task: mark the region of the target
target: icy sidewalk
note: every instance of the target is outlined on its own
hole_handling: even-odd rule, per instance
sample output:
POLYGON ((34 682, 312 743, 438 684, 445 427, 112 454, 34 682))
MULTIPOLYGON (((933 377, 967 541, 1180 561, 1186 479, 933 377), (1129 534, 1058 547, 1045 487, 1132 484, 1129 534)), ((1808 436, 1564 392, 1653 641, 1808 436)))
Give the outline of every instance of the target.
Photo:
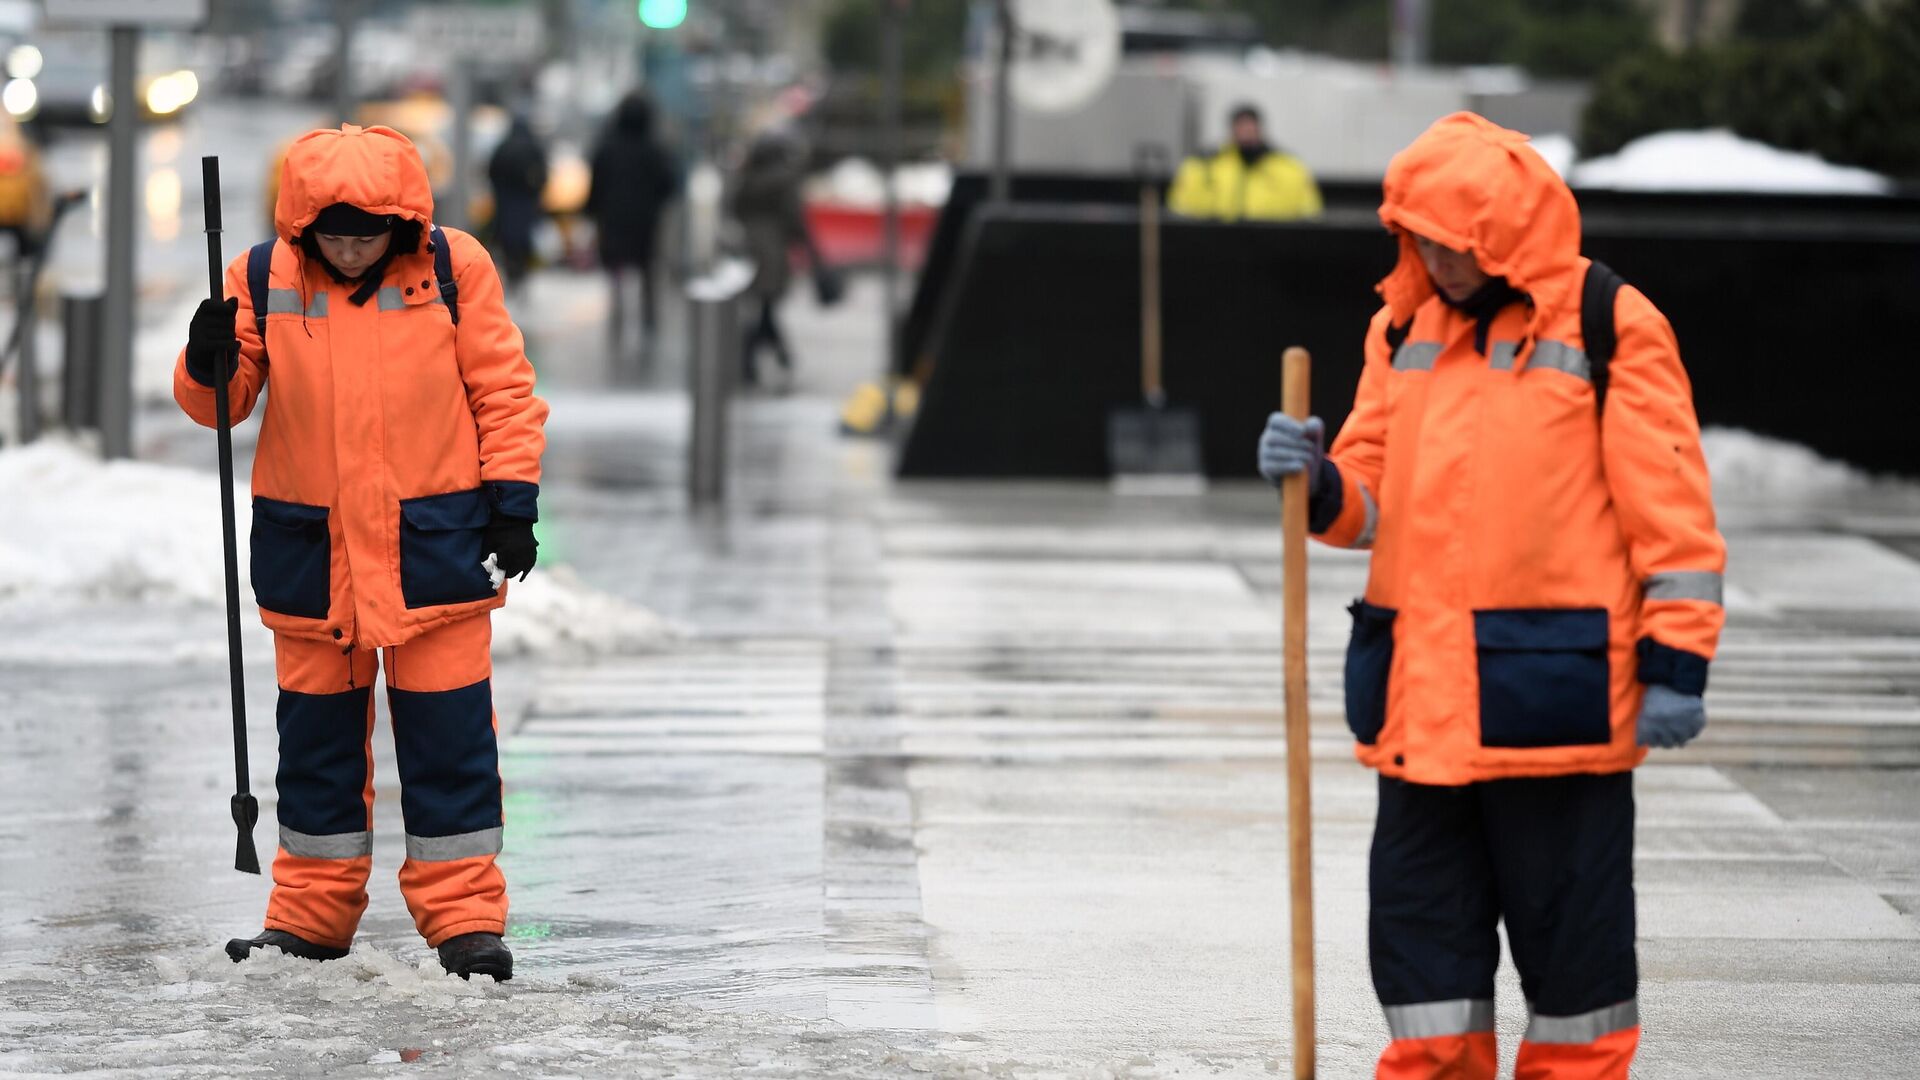
MULTIPOLYGON (((802 364, 795 393, 742 399, 734 492, 725 513, 691 513, 678 493, 685 410, 672 364, 618 387, 595 381, 596 309, 584 298, 533 341, 554 403, 541 570, 569 564, 584 588, 669 619, 680 635, 645 647, 509 658, 499 669, 516 981, 472 987, 437 976, 393 889, 400 834, 387 736, 379 735, 373 902, 354 958, 328 967, 273 960, 228 966, 211 945, 257 925, 265 883, 232 874, 219 611, 208 604, 123 591, 0 609, 0 1032, 0 1071, 164 1075, 748 1075, 1268 1076, 1288 1070, 1284 810, 1279 730, 1278 547, 1271 493, 1235 485, 1189 501, 1124 500, 1092 485, 892 485, 884 447, 832 436, 833 403, 873 355, 870 291, 858 287, 848 311, 790 306, 802 364)), ((1902 1076, 1920 1039, 1920 571, 1920 503, 1911 494, 1736 438, 1724 466, 1733 627, 1714 681, 1708 737, 1639 774, 1643 1078, 1902 1076)), ((1365 859, 1373 812, 1373 780, 1351 763, 1339 707, 1345 602, 1365 584, 1362 558, 1324 550, 1314 556, 1311 604, 1322 1076, 1364 1076, 1385 1035, 1365 967, 1365 859)), ((271 820, 272 669, 258 647, 250 669, 256 785, 271 820)), ((143 427, 175 459, 210 461, 203 432, 143 427)), ((1500 987, 1500 1023, 1509 1054, 1525 1013, 1511 976, 1500 987)), ((546 279, 540 290, 590 297, 576 281, 546 279)))

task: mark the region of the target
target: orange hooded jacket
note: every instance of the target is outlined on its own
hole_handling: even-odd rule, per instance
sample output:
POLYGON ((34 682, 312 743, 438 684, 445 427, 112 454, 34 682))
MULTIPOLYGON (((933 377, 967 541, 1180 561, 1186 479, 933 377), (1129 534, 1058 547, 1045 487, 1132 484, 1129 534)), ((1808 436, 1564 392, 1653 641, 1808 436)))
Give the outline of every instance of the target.
POLYGON ((1625 771, 1645 758, 1634 731, 1645 681, 1699 694, 1722 627, 1721 578, 1725 560, 1687 377, 1666 318, 1636 289, 1622 288, 1615 307, 1617 342, 1603 414, 1598 409, 1581 327, 1580 222, 1573 194, 1523 137, 1467 112, 1441 119, 1391 162, 1380 219, 1399 238, 1400 258, 1379 289, 1387 304, 1370 325, 1356 403, 1327 457, 1335 472, 1313 514, 1316 535, 1335 546, 1373 549, 1366 597, 1358 603, 1346 668, 1349 718, 1363 763, 1412 782, 1450 786, 1494 778, 1625 771), (1416 235, 1473 255, 1482 269, 1527 297, 1493 317, 1480 346, 1477 321, 1438 298, 1415 246, 1416 235), (1388 327, 1409 326, 1398 350, 1387 343, 1388 327))
MULTIPOLYGON (((385 127, 309 132, 286 154, 277 202, 264 343, 258 334, 243 254, 226 268, 225 292, 238 298, 239 366, 230 387, 231 420, 242 422, 271 383, 253 469, 252 581, 264 623, 280 634, 370 648, 399 644, 441 625, 501 606, 507 589, 493 590, 482 566, 481 531, 493 513, 534 521, 548 406, 533 393, 534 373, 505 305, 499 278, 483 246, 467 233, 444 229, 458 291, 459 321, 456 327, 437 286, 427 233, 433 213, 432 191, 420 156, 407 138, 385 127), (302 252, 298 237, 321 211, 338 202, 420 225, 420 249, 391 259, 376 297, 359 306, 348 300, 356 286, 340 284, 302 252)), ((183 351, 175 366, 174 397, 194 421, 215 425, 215 392, 189 376, 183 351)))

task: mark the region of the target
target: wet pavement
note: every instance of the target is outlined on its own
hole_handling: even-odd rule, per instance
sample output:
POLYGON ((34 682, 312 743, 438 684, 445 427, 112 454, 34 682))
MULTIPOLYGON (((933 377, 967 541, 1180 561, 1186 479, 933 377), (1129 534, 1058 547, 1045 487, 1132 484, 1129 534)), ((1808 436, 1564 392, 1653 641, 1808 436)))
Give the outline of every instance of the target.
MULTIPOLYGON (((694 512, 681 493, 687 405, 675 314, 650 361, 607 362, 599 278, 551 272, 518 305, 554 413, 543 503, 542 563, 672 620, 674 638, 648 647, 507 658, 498 669, 517 980, 499 988, 439 978, 392 885, 401 853, 390 745, 379 735, 373 902, 354 957, 338 964, 227 963, 211 946, 258 925, 265 883, 232 873, 226 697, 219 610, 191 601, 116 598, 0 603, 0 1069, 148 1076, 469 1075, 1283 1075, 1290 1069, 1277 514, 1259 485, 1218 485, 1205 496, 1157 500, 1081 484, 897 484, 885 444, 835 436, 835 403, 879 356, 876 290, 865 281, 833 312, 797 296, 786 308, 802 364, 790 388, 746 394, 736 406, 735 482, 724 509, 694 512)), ((1643 1046, 1636 1077, 1914 1076, 1920 1010, 1920 491, 1828 475, 1793 487, 1729 470, 1721 503, 1732 548, 1727 645, 1715 668, 1707 735, 1638 773, 1643 1046)), ((1366 976, 1364 911, 1373 780, 1351 761, 1338 692, 1347 600, 1364 586, 1364 558, 1316 549, 1310 575, 1321 1076, 1365 1076, 1386 1034, 1366 976)), ((248 673, 261 843, 272 837, 272 665, 255 634, 248 673)), ((159 405, 141 415, 144 455, 210 469, 210 440, 159 405)), ((1509 967, 1499 990, 1508 1057, 1525 1013, 1509 967)))

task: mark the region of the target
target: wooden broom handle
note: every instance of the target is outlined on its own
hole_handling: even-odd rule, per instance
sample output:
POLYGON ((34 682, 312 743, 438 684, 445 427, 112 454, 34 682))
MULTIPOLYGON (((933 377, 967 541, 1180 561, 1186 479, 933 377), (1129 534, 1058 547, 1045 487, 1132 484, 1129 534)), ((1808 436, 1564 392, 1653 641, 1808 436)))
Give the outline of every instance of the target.
MULTIPOLYGON (((1316 1073, 1312 887, 1311 772, 1307 686, 1307 590, 1308 476, 1303 472, 1285 478, 1282 487, 1285 715, 1288 794, 1289 881, 1290 889, 1294 1072, 1295 1080, 1312 1080, 1316 1073)), ((1292 347, 1283 357, 1283 411, 1304 421, 1310 413, 1310 356, 1304 348, 1292 347)))

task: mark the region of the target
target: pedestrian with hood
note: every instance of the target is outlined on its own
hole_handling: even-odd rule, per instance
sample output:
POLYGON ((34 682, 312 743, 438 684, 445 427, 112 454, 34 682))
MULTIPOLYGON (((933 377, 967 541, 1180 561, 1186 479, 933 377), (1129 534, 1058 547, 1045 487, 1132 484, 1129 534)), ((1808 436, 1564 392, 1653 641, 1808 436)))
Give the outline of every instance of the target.
POLYGON ((1380 772, 1370 874, 1371 975, 1392 1036, 1376 1068, 1382 1080, 1492 1080, 1497 1062, 1493 996, 1502 921, 1531 1017, 1518 1048, 1516 1075, 1529 1080, 1626 1080, 1640 1038, 1635 941, 1633 770, 1653 747, 1681 747, 1705 727, 1703 695, 1721 627, 1725 545, 1718 531, 1690 386, 1671 327, 1647 297, 1581 254, 1580 218, 1572 192, 1522 135, 1465 112, 1441 119, 1389 164, 1380 218, 1399 243, 1399 261, 1379 287, 1385 303, 1368 328, 1356 402, 1330 452, 1321 452, 1322 423, 1274 413, 1258 445, 1259 470, 1271 480, 1306 473, 1311 531, 1331 546, 1372 550, 1365 597, 1357 601, 1345 672, 1346 711, 1360 762, 1380 772))
POLYGON ((534 376, 485 248, 467 233, 435 226, 428 175, 414 146, 395 130, 350 126, 308 133, 285 156, 275 214, 277 237, 230 263, 224 301, 206 300, 195 314, 174 375, 174 397, 197 423, 216 426, 215 381, 228 371, 231 422, 242 422, 269 388, 254 461, 250 576, 263 621, 274 633, 277 682, 279 844, 263 932, 227 943, 236 962, 263 946, 317 961, 346 956, 367 901, 372 848, 373 677, 385 670, 400 778, 406 856, 398 880, 418 930, 452 973, 510 978, 513 958, 503 943, 509 901, 501 871, 502 801, 491 690, 490 613, 507 601, 503 575, 524 578, 535 564, 537 501, 547 405, 534 394, 534 376))
POLYGON ((655 109, 646 95, 637 90, 627 94, 617 106, 612 124, 593 153, 587 211, 596 224, 600 261, 609 277, 611 292, 610 338, 616 362, 624 349, 630 294, 626 276, 633 271, 639 279, 641 327, 644 339, 650 341, 658 326, 657 289, 655 266, 659 225, 663 212, 679 193, 679 173, 670 155, 655 137, 655 109))
POLYGON ((531 267, 535 229, 539 221, 549 170, 546 150, 524 116, 514 115, 506 136, 489 159, 489 177, 494 197, 493 236, 500 249, 507 287, 517 295, 524 286, 531 267))
POLYGON ((1299 158, 1274 148, 1266 139, 1262 116, 1256 106, 1245 104, 1235 107, 1230 118, 1230 142, 1210 157, 1190 157, 1180 165, 1168 194, 1168 208, 1183 216, 1227 221, 1252 220, 1292 220, 1320 215, 1323 207, 1321 194, 1310 170, 1299 158))
POLYGON ((778 365, 790 375, 793 356, 777 319, 777 308, 791 285, 793 249, 807 245, 809 239, 801 200, 802 166, 797 149, 785 138, 770 134, 755 139, 737 176, 730 200, 730 212, 740 227, 754 274, 748 291, 757 310, 742 347, 743 379, 748 386, 758 383, 758 354, 763 346, 771 348, 778 365))

